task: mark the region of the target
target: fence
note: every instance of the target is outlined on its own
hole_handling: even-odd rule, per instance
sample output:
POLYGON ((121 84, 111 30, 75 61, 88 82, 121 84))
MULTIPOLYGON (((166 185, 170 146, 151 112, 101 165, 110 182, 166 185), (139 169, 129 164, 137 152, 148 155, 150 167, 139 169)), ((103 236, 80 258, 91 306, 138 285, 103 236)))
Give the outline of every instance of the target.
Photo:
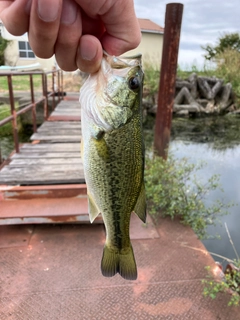
MULTIPOLYGON (((48 116, 49 105, 48 100, 52 96, 52 107, 54 110, 56 102, 55 100, 57 95, 58 103, 63 97, 63 74, 61 70, 54 70, 47 72, 18 72, 4 73, 0 73, 0 77, 7 77, 8 83, 8 89, 11 115, 0 121, 0 127, 1 127, 10 122, 12 123, 13 134, 15 150, 16 153, 19 153, 19 143, 18 130, 17 119, 20 115, 25 113, 30 110, 32 110, 32 118, 33 130, 35 133, 37 129, 36 112, 37 105, 41 102, 45 103, 44 104, 44 119, 46 120, 48 116), (13 77, 17 76, 29 76, 30 93, 31 97, 31 103, 19 110, 16 110, 15 105, 14 93, 13 86, 13 77), (33 77, 35 75, 41 75, 42 89, 42 96, 37 100, 35 100, 33 77), (48 78, 49 74, 51 77, 51 91, 48 91, 48 78)), ((0 152, 0 163, 2 162, 1 155, 1 149, 0 152)))

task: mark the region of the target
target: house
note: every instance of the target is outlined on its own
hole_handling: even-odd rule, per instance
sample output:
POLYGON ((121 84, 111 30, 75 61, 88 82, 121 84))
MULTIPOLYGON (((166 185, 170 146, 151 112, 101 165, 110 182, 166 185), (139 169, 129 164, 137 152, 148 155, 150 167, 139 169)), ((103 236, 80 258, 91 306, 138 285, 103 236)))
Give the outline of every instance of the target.
MULTIPOLYGON (((27 66, 37 64, 39 65, 39 69, 47 70, 51 70, 56 64, 55 58, 53 57, 49 59, 41 59, 36 56, 29 45, 27 33, 22 36, 15 37, 9 33, 0 21, 0 28, 1 36, 6 39, 11 41, 8 46, 5 52, 5 65, 14 66, 27 66)), ((160 66, 161 58, 162 54, 163 40, 164 29, 152 21, 148 19, 138 19, 140 26, 142 34, 142 39, 140 45, 135 49, 130 51, 125 55, 132 55, 138 53, 142 53, 143 57, 143 64, 148 63, 154 64, 156 67, 160 66)))
POLYGON ((142 53, 143 66, 145 64, 150 64, 154 65, 159 68, 160 68, 160 63, 161 63, 163 43, 164 29, 160 26, 152 21, 148 19, 142 19, 138 18, 139 24, 141 29, 142 37, 140 45, 135 49, 128 52, 127 54, 134 55, 132 54, 142 53))
POLYGON ((21 36, 14 36, 9 33, 0 21, 0 33, 3 38, 11 41, 5 51, 5 65, 10 66, 16 67, 25 66, 27 67, 35 65, 37 69, 40 69, 46 71, 52 70, 53 67, 56 66, 55 58, 54 56, 49 59, 42 59, 36 56, 35 55, 30 46, 28 41, 28 37, 27 33, 21 36))

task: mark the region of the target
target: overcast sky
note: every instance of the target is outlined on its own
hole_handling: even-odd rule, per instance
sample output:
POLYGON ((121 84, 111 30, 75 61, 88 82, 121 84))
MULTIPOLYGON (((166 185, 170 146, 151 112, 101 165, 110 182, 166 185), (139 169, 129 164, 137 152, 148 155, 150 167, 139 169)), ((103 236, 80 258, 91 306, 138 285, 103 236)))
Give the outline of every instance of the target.
MULTIPOLYGON (((225 33, 240 32, 240 0, 225 0, 221 1, 217 0, 184 0, 179 2, 184 5, 180 43, 180 48, 178 62, 183 69, 188 68, 195 64, 199 68, 204 64, 204 58, 203 56, 205 52, 201 47, 207 44, 215 44, 216 40, 225 33)), ((164 28, 164 24, 166 5, 171 1, 157 0, 134 0, 137 17, 150 19, 164 28)))

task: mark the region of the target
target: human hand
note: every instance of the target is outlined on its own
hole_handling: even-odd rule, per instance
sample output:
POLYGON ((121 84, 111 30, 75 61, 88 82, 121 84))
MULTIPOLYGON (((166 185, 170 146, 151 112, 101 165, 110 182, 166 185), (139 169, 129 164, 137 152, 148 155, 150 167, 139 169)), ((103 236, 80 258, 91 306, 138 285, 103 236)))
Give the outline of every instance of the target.
POLYGON ((54 53, 58 64, 64 71, 72 71, 78 68, 85 72, 92 73, 97 71, 100 66, 103 53, 103 49, 111 55, 119 55, 129 50, 134 48, 140 43, 141 35, 137 19, 134 10, 133 0, 23 0, 18 0, 6 1, 2 0, 0 3, 0 17, 7 30, 13 35, 18 36, 28 32, 30 45, 35 54, 41 58, 50 58, 54 53))

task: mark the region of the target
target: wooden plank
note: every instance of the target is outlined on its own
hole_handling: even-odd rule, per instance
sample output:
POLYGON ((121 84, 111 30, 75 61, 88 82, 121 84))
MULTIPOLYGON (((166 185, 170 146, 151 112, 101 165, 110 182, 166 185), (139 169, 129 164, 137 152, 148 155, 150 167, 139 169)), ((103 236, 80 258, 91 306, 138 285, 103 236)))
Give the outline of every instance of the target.
POLYGON ((68 136, 50 135, 52 136, 42 134, 40 133, 36 133, 31 136, 30 140, 36 140, 53 141, 58 141, 75 142, 80 142, 81 140, 81 135, 68 136))
POLYGON ((64 103, 58 104, 56 108, 55 109, 63 108, 68 109, 80 109, 80 107, 81 107, 79 102, 75 103, 69 104, 64 103))
POLYGON ((66 152, 67 153, 49 152, 43 152, 25 153, 20 150, 20 153, 15 153, 11 158, 11 159, 15 159, 26 158, 26 155, 28 159, 33 158, 74 158, 80 158, 80 152, 74 152, 70 153, 66 152))
POLYGON ((77 128, 81 127, 81 122, 79 121, 70 121, 72 122, 68 121, 46 121, 48 122, 44 122, 39 128, 59 127, 64 128, 77 128))
POLYGON ((81 110, 82 109, 75 107, 66 107, 63 106, 55 108, 54 112, 55 111, 68 111, 69 113, 69 115, 72 111, 76 112, 79 112, 80 114, 81 110))
POLYGON ((48 119, 48 121, 65 121, 63 122, 68 121, 79 121, 81 120, 81 116, 79 115, 76 116, 72 115, 57 115, 53 116, 51 115, 48 119))
MULTIPOLYGON (((54 117, 58 117, 62 116, 67 117, 66 120, 67 120, 71 117, 79 117, 79 121, 80 119, 81 114, 78 112, 70 112, 72 113, 66 112, 62 112, 54 111, 51 115, 52 119, 54 117)), ((73 120, 75 120, 74 118, 73 120)))
POLYGON ((67 152, 80 152, 80 143, 76 142, 74 143, 48 143, 28 144, 24 144, 21 148, 21 152, 27 153, 28 152, 40 152, 38 151, 45 152, 62 152, 66 153, 67 152))
POLYGON ((68 184, 85 183, 85 180, 83 175, 75 173, 67 176, 62 174, 47 176, 43 174, 41 175, 39 174, 35 176, 33 181, 33 177, 25 176, 24 177, 20 176, 4 175, 0 175, 0 182, 1 184, 16 185, 44 185, 59 184, 63 184, 67 183, 68 184))
POLYGON ((65 136, 80 135, 81 135, 81 128, 71 129, 72 128, 67 129, 63 128, 39 128, 37 131, 37 133, 41 133, 45 135, 56 135, 56 134, 65 136))
POLYGON ((57 106, 57 107, 62 106, 78 106, 80 109, 80 103, 77 99, 77 101, 66 101, 62 100, 57 106))
POLYGON ((74 101, 76 102, 62 102, 58 104, 56 108, 65 108, 63 107, 68 108, 79 108, 79 110, 81 106, 79 101, 74 101))
POLYGON ((70 110, 70 108, 74 109, 72 108, 79 109, 80 111, 81 107, 81 106, 79 102, 78 101, 74 103, 62 103, 58 104, 56 108, 55 109, 59 108, 63 108, 67 109, 69 108, 70 110))
POLYGON ((10 162, 9 166, 12 167, 32 166, 45 165, 70 165, 74 164, 82 167, 83 166, 81 158, 36 158, 31 159, 27 158, 23 159, 14 159, 10 162))
POLYGON ((57 164, 59 165, 53 164, 48 164, 47 161, 45 165, 31 165, 23 167, 6 166, 1 170, 1 174, 5 175, 9 174, 14 175, 19 175, 32 174, 34 179, 34 176, 40 172, 47 173, 51 175, 52 174, 58 173, 58 172, 66 174, 66 172, 83 172, 83 165, 81 164, 57 164))
POLYGON ((76 114, 80 115, 81 111, 80 113, 80 110, 74 109, 66 110, 68 109, 56 109, 52 112, 55 113, 67 114, 69 115, 76 114))
POLYGON ((71 114, 71 112, 76 112, 80 114, 81 113, 81 109, 79 108, 72 108, 67 107, 63 108, 56 108, 52 111, 55 112, 55 111, 60 112, 65 112, 69 114, 71 114))

